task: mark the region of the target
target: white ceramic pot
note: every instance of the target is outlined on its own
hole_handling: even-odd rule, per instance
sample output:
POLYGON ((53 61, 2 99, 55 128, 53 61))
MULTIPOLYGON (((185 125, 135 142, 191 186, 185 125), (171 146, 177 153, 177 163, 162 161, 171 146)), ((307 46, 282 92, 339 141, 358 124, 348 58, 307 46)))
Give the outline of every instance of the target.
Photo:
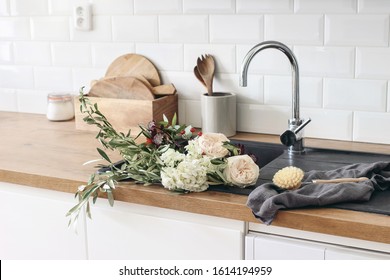
POLYGON ((223 133, 228 137, 232 136, 236 134, 236 96, 234 93, 220 92, 215 92, 210 96, 206 93, 201 96, 201 116, 202 132, 210 132, 223 133))

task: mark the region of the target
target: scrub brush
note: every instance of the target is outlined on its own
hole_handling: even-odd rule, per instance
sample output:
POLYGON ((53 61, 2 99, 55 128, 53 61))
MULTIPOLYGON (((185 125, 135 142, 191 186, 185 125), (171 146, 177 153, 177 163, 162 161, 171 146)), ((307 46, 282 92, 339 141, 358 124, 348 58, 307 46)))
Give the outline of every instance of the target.
POLYGON ((273 178, 273 183, 279 187, 285 189, 291 190, 299 188, 301 185, 302 180, 304 176, 304 171, 299 168, 293 166, 289 166, 282 169, 276 172, 273 178))

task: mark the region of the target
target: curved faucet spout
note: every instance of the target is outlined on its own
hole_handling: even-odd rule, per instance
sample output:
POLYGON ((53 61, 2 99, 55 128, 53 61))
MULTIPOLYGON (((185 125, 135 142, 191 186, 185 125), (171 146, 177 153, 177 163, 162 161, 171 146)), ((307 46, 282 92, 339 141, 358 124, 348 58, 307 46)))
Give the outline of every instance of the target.
POLYGON ((247 74, 249 65, 253 57, 259 52, 265 49, 271 48, 280 50, 282 52, 286 55, 290 62, 292 71, 292 120, 289 121, 299 126, 302 121, 300 120, 299 103, 299 71, 297 59, 291 50, 287 46, 280 42, 276 41, 265 41, 254 46, 246 55, 241 65, 239 85, 245 87, 247 86, 247 74))
POLYGON ((282 143, 289 147, 288 150, 290 154, 297 153, 301 153, 304 151, 302 135, 300 132, 310 121, 310 119, 304 123, 300 118, 299 93, 299 71, 297 59, 291 50, 287 46, 280 42, 274 41, 265 41, 254 46, 245 56, 241 66, 239 86, 247 87, 247 74, 249 65, 252 59, 256 54, 265 49, 271 48, 279 50, 285 54, 290 61, 292 72, 292 118, 288 120, 289 129, 284 133, 282 135, 281 139, 282 143))

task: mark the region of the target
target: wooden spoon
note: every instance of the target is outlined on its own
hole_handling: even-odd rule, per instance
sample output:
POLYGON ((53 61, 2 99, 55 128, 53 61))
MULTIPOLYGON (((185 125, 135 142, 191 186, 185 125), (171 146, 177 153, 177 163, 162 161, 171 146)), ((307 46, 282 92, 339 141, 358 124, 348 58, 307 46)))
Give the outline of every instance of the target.
POLYGON ((214 60, 212 56, 208 54, 207 53, 204 57, 202 54, 201 58, 197 58, 197 66, 199 73, 201 76, 206 85, 207 91, 208 91, 208 95, 212 95, 213 91, 213 81, 215 68, 215 64, 214 60))
POLYGON ((202 85, 206 87, 206 89, 207 89, 206 85, 200 74, 198 69, 196 65, 194 68, 194 73, 196 77, 202 84, 202 85))

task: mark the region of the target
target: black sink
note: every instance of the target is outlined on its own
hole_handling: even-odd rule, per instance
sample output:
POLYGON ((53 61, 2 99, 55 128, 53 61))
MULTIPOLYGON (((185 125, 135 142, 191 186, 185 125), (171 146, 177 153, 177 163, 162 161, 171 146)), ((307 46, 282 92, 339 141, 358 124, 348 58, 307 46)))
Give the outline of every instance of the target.
POLYGON ((257 165, 262 168, 275 159, 282 155, 286 149, 286 147, 280 144, 268 143, 249 141, 231 140, 231 143, 236 144, 240 144, 244 146, 244 152, 251 155, 255 155, 257 165))
MULTIPOLYGON (((300 168, 305 172, 313 170, 330 170, 354 163, 373 163, 379 161, 390 161, 390 155, 361 152, 356 152, 315 148, 306 148, 304 154, 295 154, 291 155, 287 152, 287 148, 280 144, 246 141, 233 140, 232 143, 237 144, 243 144, 245 148, 246 153, 255 155, 257 159, 257 163, 261 169, 259 178, 257 185, 263 183, 272 181, 273 175, 279 170, 287 166, 295 166, 300 168)), ((249 194, 253 188, 248 188, 237 192, 244 194, 249 194)))
MULTIPOLYGON (((261 184, 271 182, 275 173, 282 168, 288 166, 295 166, 300 168, 306 172, 312 170, 332 170, 347 165, 357 163, 372 163, 380 161, 390 161, 390 155, 372 153, 344 151, 328 149, 310 148, 306 148, 304 154, 296 154, 292 155, 288 154, 286 147, 278 144, 262 143, 247 141, 234 141, 234 143, 241 143, 247 148, 246 152, 255 154, 258 159, 258 164, 260 168, 260 176, 255 186, 250 187, 243 189, 234 187, 222 186, 211 186, 210 189, 213 190, 227 192, 236 194, 247 195, 255 188, 261 184)), ((369 202, 358 202, 340 203, 328 206, 328 207, 390 215, 390 190, 385 191, 375 191, 372 196, 369 202)))
POLYGON ((372 163, 380 161, 390 161, 390 155, 361 152, 356 152, 337 150, 313 148, 306 148, 304 154, 290 155, 286 153, 276 158, 265 167, 262 170, 262 177, 265 179, 271 180, 275 172, 280 169, 287 166, 295 166, 300 168, 305 172, 313 170, 332 170, 347 165, 357 163, 372 163))

